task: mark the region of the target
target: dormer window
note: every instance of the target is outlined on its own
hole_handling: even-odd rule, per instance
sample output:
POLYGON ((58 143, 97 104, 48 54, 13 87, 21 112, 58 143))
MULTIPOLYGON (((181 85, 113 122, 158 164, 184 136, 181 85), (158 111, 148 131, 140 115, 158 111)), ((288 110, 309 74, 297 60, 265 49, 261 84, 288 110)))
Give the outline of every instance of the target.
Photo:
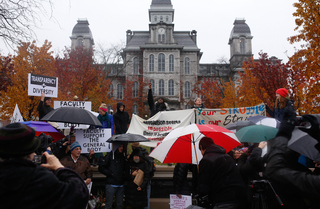
POLYGON ((160 16, 160 21, 163 21, 163 16, 160 16))

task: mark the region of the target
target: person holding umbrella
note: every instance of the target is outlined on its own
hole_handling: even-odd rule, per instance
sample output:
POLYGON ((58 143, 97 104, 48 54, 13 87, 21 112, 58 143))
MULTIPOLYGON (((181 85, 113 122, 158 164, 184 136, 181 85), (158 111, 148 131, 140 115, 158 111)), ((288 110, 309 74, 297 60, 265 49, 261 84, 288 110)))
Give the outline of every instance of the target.
POLYGON ((107 105, 104 103, 102 103, 99 108, 98 111, 99 111, 99 115, 97 117, 100 122, 101 122, 102 125, 103 126, 98 128, 111 128, 111 135, 114 135, 114 121, 113 116, 107 113, 107 105))

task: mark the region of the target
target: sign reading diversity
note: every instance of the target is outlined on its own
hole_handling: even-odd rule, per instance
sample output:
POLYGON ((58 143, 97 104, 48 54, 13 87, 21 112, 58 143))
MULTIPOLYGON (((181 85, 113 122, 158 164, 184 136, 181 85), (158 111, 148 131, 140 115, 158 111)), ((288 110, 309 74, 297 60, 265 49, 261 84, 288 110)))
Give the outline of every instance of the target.
POLYGON ((28 76, 28 95, 31 96, 41 96, 42 93, 44 93, 46 97, 52 97, 57 98, 58 96, 58 78, 56 77, 46 76, 33 74, 29 73, 28 76))

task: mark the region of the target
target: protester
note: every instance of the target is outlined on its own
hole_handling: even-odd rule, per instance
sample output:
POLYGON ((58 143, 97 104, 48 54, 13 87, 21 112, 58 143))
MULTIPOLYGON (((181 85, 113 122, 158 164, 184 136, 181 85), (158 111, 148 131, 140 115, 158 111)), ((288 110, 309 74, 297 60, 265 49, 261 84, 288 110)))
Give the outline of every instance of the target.
POLYGON ((40 102, 37 108, 39 115, 39 120, 41 120, 41 118, 42 118, 48 113, 53 110, 55 110, 50 106, 52 102, 52 101, 50 97, 45 97, 45 94, 43 93, 41 93, 41 97, 40 102))
POLYGON ((159 97, 157 101, 155 102, 154 103, 152 90, 151 88, 152 84, 150 83, 149 82, 148 99, 148 104, 151 112, 150 117, 154 116, 156 114, 161 111, 169 111, 169 107, 167 103, 165 102, 164 101, 163 97, 159 97))
POLYGON ((118 146, 115 150, 115 151, 108 153, 105 158, 100 161, 99 170, 99 172, 105 175, 106 175, 106 204, 105 209, 111 209, 112 207, 114 196, 115 198, 116 209, 122 209, 123 200, 124 194, 124 184, 125 160, 124 145, 122 144, 113 143, 113 146, 118 146))
POLYGON ((212 139, 208 137, 203 137, 199 143, 199 148, 203 156, 200 162, 199 166, 198 185, 198 189, 200 200, 200 206, 217 209, 218 208, 230 208, 235 209, 242 208, 246 201, 245 189, 243 181, 237 168, 232 158, 226 153, 225 149, 217 145, 215 145, 212 139))
MULTIPOLYGON (((305 171, 300 171, 289 167, 287 163, 289 161, 285 158, 287 151, 287 144, 292 135, 292 131, 294 130, 296 121, 296 117, 294 109, 291 105, 285 108, 285 109, 278 133, 275 139, 268 140, 268 147, 271 147, 267 157, 267 161, 266 174, 267 178, 274 182, 278 183, 283 185, 283 188, 286 187, 286 191, 290 191, 297 194, 302 198, 307 199, 311 204, 308 206, 311 208, 320 208, 319 200, 320 196, 320 175, 315 175, 305 171)), ((320 143, 320 134, 319 123, 315 117, 311 115, 305 115, 301 117, 311 123, 311 128, 307 129, 303 128, 302 130, 306 132, 320 143)), ((319 143, 315 146, 318 147, 319 143)))
POLYGON ((234 160, 234 161, 236 164, 237 166, 238 164, 238 162, 241 155, 240 151, 242 150, 238 149, 234 149, 233 151, 233 155, 232 156, 234 160))
POLYGON ((147 198, 147 186, 148 182, 150 179, 150 172, 149 167, 140 149, 134 149, 132 153, 129 158, 128 163, 126 170, 126 178, 128 183, 127 184, 125 188, 126 205, 131 207, 131 209, 141 209, 147 206, 148 203, 147 198), (142 183, 139 187, 138 185, 134 183, 134 180, 137 175, 140 169, 143 173, 143 178, 142 183))
POLYGON ((197 194, 197 173, 198 175, 197 167, 196 165, 184 163, 177 163, 175 166, 174 170, 173 179, 174 190, 176 195, 180 198, 184 195, 189 195, 189 197, 192 193, 193 195, 197 194), (192 186, 189 185, 187 175, 188 177, 188 171, 192 172, 192 186))
POLYGON ((46 163, 39 166, 32 162, 35 152, 40 145, 40 140, 35 137, 35 131, 26 125, 19 123, 13 123, 1 128, 0 129, 0 203, 3 208, 22 208, 26 209, 41 208, 51 209, 62 208, 85 208, 87 204, 89 196, 87 187, 82 179, 75 171, 65 168, 54 155, 50 155, 46 152, 43 154, 46 158, 46 163))
POLYGON ((266 110, 269 115, 274 118, 280 121, 281 121, 283 116, 285 107, 294 105, 293 104, 292 101, 289 100, 289 95, 288 90, 284 88, 281 88, 276 91, 276 99, 275 103, 274 108, 273 110, 270 109, 268 105, 266 105, 266 110))
POLYGON ((127 132, 128 128, 128 124, 130 124, 130 121, 128 112, 125 111, 125 106, 122 102, 118 102, 120 103, 117 103, 117 112, 113 115, 115 127, 115 133, 118 134, 123 134, 127 132))
POLYGON ((195 109, 204 108, 205 108, 204 104, 202 103, 202 99, 198 97, 198 98, 195 99, 194 104, 191 108, 195 109))
POLYGON ((102 125, 103 126, 98 128, 111 128, 111 135, 114 135, 114 121, 113 116, 107 113, 107 105, 104 103, 103 102, 100 106, 98 112, 99 110, 99 115, 97 117, 100 122, 101 122, 102 125))
POLYGON ((79 143, 80 142, 75 141, 70 145, 70 149, 71 155, 68 155, 63 158, 60 160, 61 164, 68 168, 69 168, 76 171, 83 179, 87 185, 91 183, 92 175, 92 171, 91 166, 87 158, 84 157, 80 155, 81 151, 81 147, 79 143))

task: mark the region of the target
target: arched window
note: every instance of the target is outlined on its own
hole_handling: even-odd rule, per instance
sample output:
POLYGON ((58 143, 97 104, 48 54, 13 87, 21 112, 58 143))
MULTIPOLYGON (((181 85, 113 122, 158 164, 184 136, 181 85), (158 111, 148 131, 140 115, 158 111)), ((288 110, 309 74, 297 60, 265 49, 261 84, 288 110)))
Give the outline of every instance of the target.
POLYGON ((168 94, 169 96, 173 96, 174 94, 174 80, 169 80, 168 87, 168 94))
POLYGON ((76 41, 78 42, 77 45, 79 47, 83 47, 83 40, 84 39, 80 38, 76 41))
POLYGON ((113 97, 113 84, 110 84, 109 89, 108 95, 109 97, 113 97))
POLYGON ((164 80, 160 79, 162 80, 159 80, 159 96, 163 96, 164 94, 164 80))
POLYGON ((138 82, 134 82, 133 85, 133 89, 132 87, 133 91, 132 90, 133 93, 133 97, 138 97, 138 82))
POLYGON ((189 96, 190 98, 191 92, 190 82, 186 81, 188 82, 185 82, 185 92, 184 97, 188 98, 189 96))
POLYGON ((185 74, 190 74, 190 60, 187 56, 187 58, 185 58, 185 74))
POLYGON ((138 74, 139 70, 139 61, 137 57, 136 56, 133 60, 133 74, 138 74))
POLYGON ((138 106, 139 105, 135 104, 133 106, 133 114, 138 114, 138 106))
POLYGON ((161 52, 158 56, 158 71, 160 72, 164 72, 165 70, 165 55, 162 53, 161 52))
POLYGON ((240 38, 240 52, 241 54, 245 54, 245 39, 244 38, 240 38))
POLYGON ((154 96, 155 93, 155 83, 153 79, 150 80, 151 85, 151 89, 154 96))
POLYGON ((169 55, 169 72, 174 72, 174 57, 171 53, 171 55, 169 55))
POLYGON ((123 88, 121 84, 118 84, 117 87, 117 99, 123 99, 123 88))
POLYGON ((152 55, 149 55, 149 72, 154 72, 154 55, 150 54, 152 55))

